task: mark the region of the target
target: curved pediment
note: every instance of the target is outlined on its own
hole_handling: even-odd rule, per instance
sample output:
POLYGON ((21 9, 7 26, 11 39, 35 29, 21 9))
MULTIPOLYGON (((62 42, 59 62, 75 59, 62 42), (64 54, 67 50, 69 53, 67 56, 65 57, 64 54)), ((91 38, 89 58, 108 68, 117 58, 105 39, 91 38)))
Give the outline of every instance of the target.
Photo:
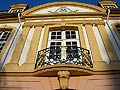
POLYGON ((45 9, 38 11, 37 11, 32 14, 39 14, 52 13, 68 13, 81 12, 94 12, 96 11, 84 8, 72 6, 63 5, 65 6, 52 7, 47 9, 45 9))
POLYGON ((80 13, 84 12, 82 13, 89 12, 89 13, 92 12, 90 13, 96 12, 101 13, 105 13, 105 10, 99 7, 94 5, 88 4, 77 2, 51 2, 53 3, 49 3, 37 6, 27 10, 24 12, 23 11, 23 15, 39 14, 48 14, 53 13, 51 14, 55 13, 59 13, 57 14, 62 13, 79 13, 80 11, 80 13))

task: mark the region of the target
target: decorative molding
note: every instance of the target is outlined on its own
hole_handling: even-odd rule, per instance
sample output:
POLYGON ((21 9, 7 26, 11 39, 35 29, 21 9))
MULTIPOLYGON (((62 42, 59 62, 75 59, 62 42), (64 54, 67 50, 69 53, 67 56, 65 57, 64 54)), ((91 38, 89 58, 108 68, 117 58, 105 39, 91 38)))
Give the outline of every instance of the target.
POLYGON ((45 9, 37 10, 38 11, 31 13, 34 14, 42 14, 53 13, 51 14, 58 13, 75 13, 79 12, 83 13, 90 12, 88 13, 92 12, 96 13, 98 11, 95 10, 82 7, 74 6, 68 6, 64 5, 66 6, 61 5, 63 6, 58 6, 46 8, 45 9))
POLYGON ((69 8, 64 6, 65 7, 60 7, 54 11, 49 11, 47 12, 54 13, 64 13, 67 12, 65 13, 70 12, 79 12, 80 10, 75 9, 77 10, 73 10, 69 8))

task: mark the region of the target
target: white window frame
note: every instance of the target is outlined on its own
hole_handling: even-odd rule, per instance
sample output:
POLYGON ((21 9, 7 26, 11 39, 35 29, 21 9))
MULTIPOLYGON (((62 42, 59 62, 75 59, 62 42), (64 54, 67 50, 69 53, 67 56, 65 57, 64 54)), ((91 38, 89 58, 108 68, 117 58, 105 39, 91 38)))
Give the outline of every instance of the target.
POLYGON ((61 46, 66 46, 66 42, 76 41, 77 43, 77 47, 80 47, 79 36, 78 35, 78 31, 74 30, 65 30, 63 31, 62 29, 61 31, 62 33, 61 34, 62 38, 61 36, 62 39, 51 39, 51 36, 52 32, 56 32, 61 30, 55 30, 57 31, 50 31, 49 34, 47 47, 50 47, 50 43, 53 42, 59 42, 57 41, 61 42, 61 46), (76 38, 74 39, 66 39, 65 35, 65 31, 71 31, 75 31, 76 35, 76 38))
POLYGON ((5 31, 0 31, 1 32, 3 33, 0 35, 0 40, 1 40, 5 32, 7 32, 7 33, 3 41, 0 41, 0 42, 1 47, 0 45, 0 48, 2 47, 2 49, 0 49, 0 51, 1 52, 6 42, 8 40, 5 40, 9 38, 9 35, 8 37, 6 36, 11 34, 8 34, 12 32, 8 30, 5 31), (4 45, 1 45, 2 44, 4 44, 4 45))

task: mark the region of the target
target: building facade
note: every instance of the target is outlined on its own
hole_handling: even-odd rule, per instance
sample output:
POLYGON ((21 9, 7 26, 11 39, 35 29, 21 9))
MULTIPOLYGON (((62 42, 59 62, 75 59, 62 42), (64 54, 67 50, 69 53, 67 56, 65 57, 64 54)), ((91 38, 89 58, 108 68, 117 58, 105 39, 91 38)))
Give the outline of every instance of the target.
POLYGON ((116 2, 111 0, 101 0, 98 4, 98 6, 93 5, 79 2, 53 2, 37 6, 30 8, 25 4, 19 4, 11 5, 9 11, 0 11, 0 71, 0 90, 119 90, 120 86, 120 9, 116 2))

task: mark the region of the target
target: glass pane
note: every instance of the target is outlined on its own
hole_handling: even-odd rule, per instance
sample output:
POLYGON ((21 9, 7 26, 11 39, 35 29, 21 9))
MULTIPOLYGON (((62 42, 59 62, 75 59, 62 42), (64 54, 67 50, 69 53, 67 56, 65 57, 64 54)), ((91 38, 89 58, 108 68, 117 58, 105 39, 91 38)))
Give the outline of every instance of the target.
POLYGON ((0 45, 0 52, 5 44, 5 42, 8 38, 11 32, 12 31, 0 31, 0 42, 1 40, 0 45))
POLYGON ((61 39, 61 36, 57 36, 57 39, 61 39))
POLYGON ((57 44, 56 42, 57 46, 61 46, 61 42, 57 42, 57 44))
POLYGON ((75 34, 75 31, 71 31, 71 34, 75 34))
POLYGON ((2 51, 3 47, 5 44, 6 43, 0 43, 0 53, 2 51))
POLYGON ((76 37, 76 32, 74 31, 66 31, 66 39, 75 39, 76 37))
POLYGON ((76 34, 75 31, 71 31, 71 38, 74 39, 76 38, 76 34))
POLYGON ((66 35, 70 35, 70 31, 66 31, 66 35))
POLYGON ((4 35, 6 35, 10 32, 5 32, 4 35))
POLYGON ((61 42, 51 42, 50 46, 51 44, 49 56, 48 58, 51 59, 56 60, 59 59, 57 58, 61 56, 60 55, 61 49, 60 51, 61 42))
POLYGON ((56 36, 51 36, 51 39, 56 39, 56 36))
POLYGON ((0 41, 4 41, 5 40, 1 38, 0 41))
POLYGON ((70 31, 66 31, 65 33, 66 39, 70 39, 70 31))
POLYGON ((55 46, 55 42, 51 42, 50 46, 55 46))
POLYGON ((10 32, 9 31, 5 31, 3 35, 1 33, 2 36, 0 40, 1 41, 6 41, 8 38, 10 34, 10 32))
POLYGON ((61 32, 57 32, 57 35, 61 35, 61 32))
POLYGON ((72 46, 77 46, 77 42, 72 42, 72 46))
POLYGON ((56 35, 56 32, 52 32, 51 36, 52 35, 56 35))
POLYGON ((6 35, 3 35, 2 38, 6 38, 6 35))
POLYGON ((66 39, 70 39, 70 35, 66 35, 66 39))
POLYGON ((76 35, 71 35, 71 38, 74 39, 76 38, 76 35))
POLYGON ((71 42, 66 42, 66 46, 71 46, 71 42))

